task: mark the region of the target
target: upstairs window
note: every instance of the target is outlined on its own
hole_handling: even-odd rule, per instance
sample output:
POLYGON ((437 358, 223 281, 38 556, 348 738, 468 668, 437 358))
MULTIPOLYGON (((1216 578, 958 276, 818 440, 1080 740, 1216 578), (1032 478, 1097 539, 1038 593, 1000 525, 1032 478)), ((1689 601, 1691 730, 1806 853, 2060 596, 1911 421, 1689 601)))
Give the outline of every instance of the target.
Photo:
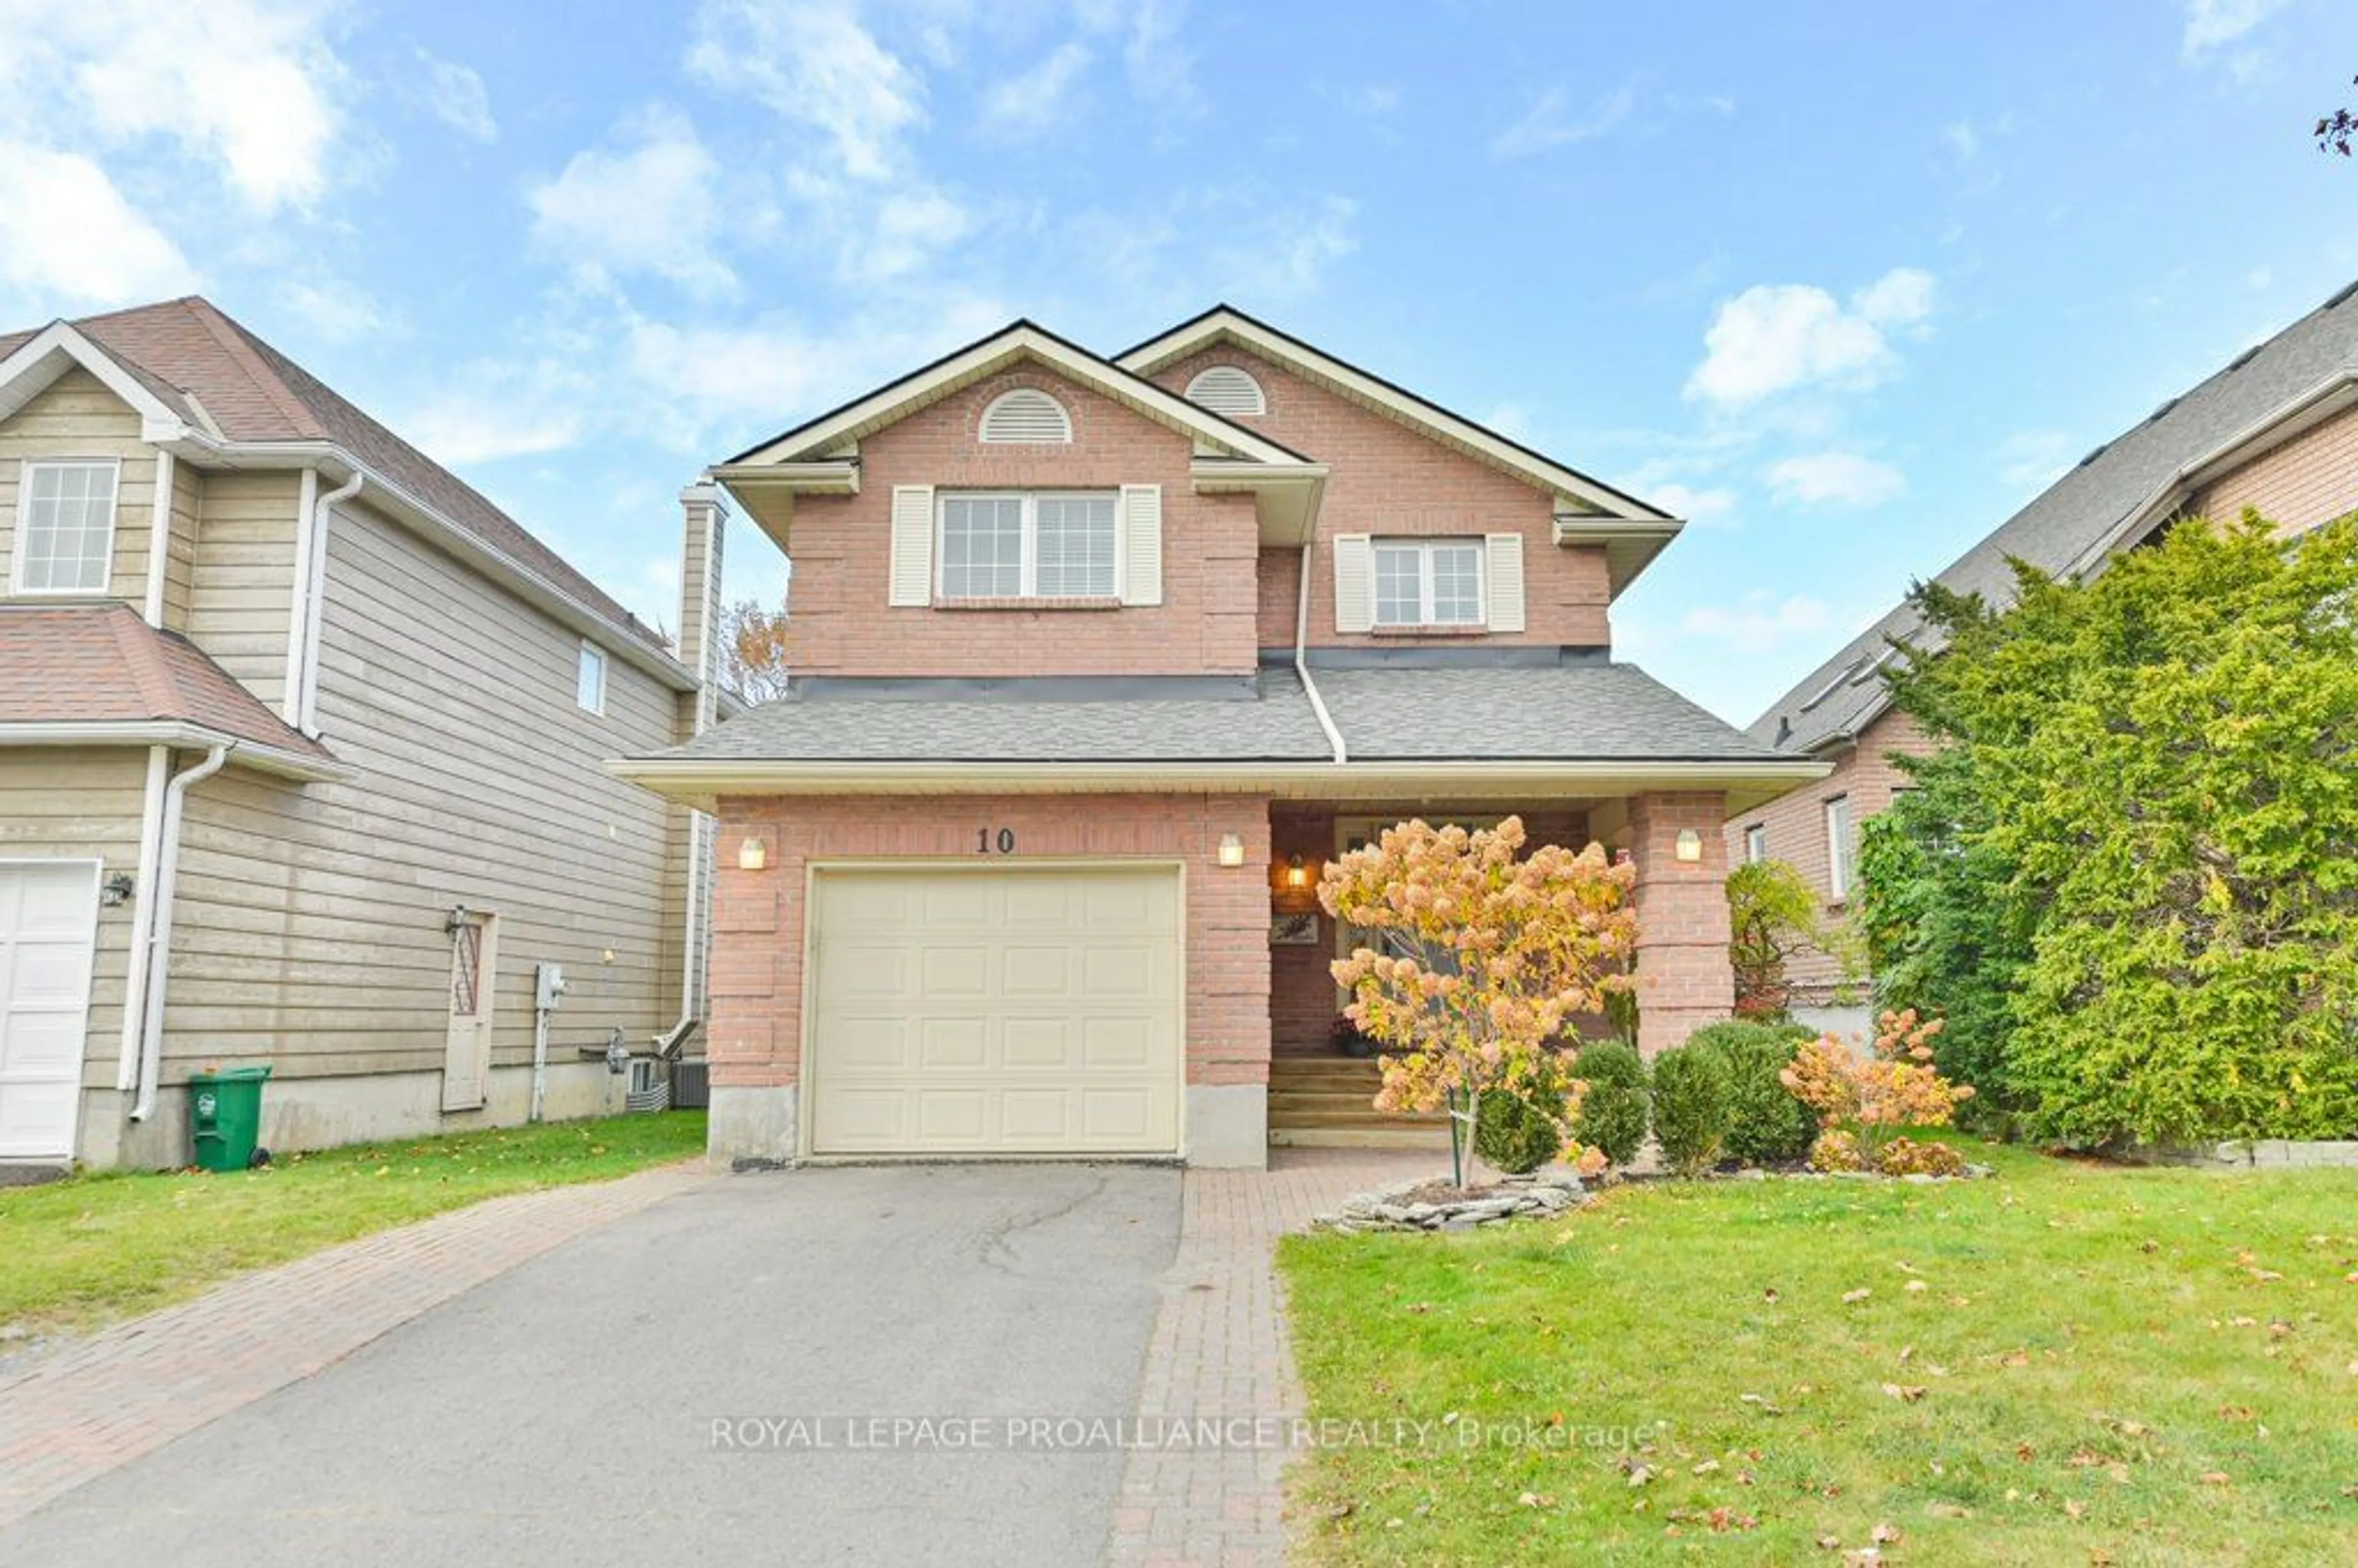
POLYGON ((1854 869, 1852 808, 1847 795, 1839 795, 1825 801, 1825 814, 1830 898, 1838 903, 1846 900, 1851 891, 1854 869))
POLYGON ((108 587, 114 542, 119 465, 113 460, 27 461, 20 476, 14 560, 15 589, 24 593, 63 594, 103 594, 108 587))
POLYGON ((1484 546, 1480 540, 1379 541, 1373 545, 1375 624, 1389 627, 1484 625, 1484 546))
POLYGON ((604 711, 606 676, 606 658, 601 649, 585 641, 580 646, 577 672, 577 703, 582 710, 601 716, 604 711))
POLYGON ((980 422, 979 441, 988 444, 1069 444, 1073 438, 1070 417, 1064 406, 1047 394, 1032 388, 1017 388, 999 395, 986 407, 980 422))
POLYGON ((1109 599, 1117 596, 1117 497, 1111 493, 1054 492, 948 494, 941 501, 938 594, 944 599, 1109 599))

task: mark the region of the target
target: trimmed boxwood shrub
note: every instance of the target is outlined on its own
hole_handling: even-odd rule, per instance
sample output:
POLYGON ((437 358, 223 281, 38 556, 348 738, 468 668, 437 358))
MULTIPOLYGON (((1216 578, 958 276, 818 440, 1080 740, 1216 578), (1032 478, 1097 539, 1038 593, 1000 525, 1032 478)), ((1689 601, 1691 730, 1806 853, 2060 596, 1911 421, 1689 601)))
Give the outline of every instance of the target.
POLYGON ((1619 1040, 1591 1043, 1580 1052, 1573 1066, 1573 1075, 1588 1086, 1574 1130, 1581 1143, 1597 1148, 1617 1166, 1629 1163, 1645 1141, 1649 1121, 1647 1071, 1638 1051, 1619 1040))
POLYGON ((1690 1045, 1660 1054, 1651 1065, 1653 1130, 1666 1163, 1680 1175, 1694 1176, 1709 1169, 1719 1159, 1729 1126, 1729 1072, 1723 1054, 1713 1049, 1690 1045))
POLYGON ((1724 1059, 1728 1076, 1728 1118, 1725 1154, 1749 1164, 1797 1162, 1806 1155, 1818 1130, 1817 1119, 1782 1083, 1779 1075, 1792 1062, 1798 1044, 1815 1036, 1806 1026, 1740 1021, 1708 1025, 1691 1033, 1685 1048, 1714 1051, 1724 1059))
POLYGON ((1529 1088, 1491 1090, 1481 1097, 1476 1141, 1476 1152, 1485 1162, 1507 1174, 1526 1174, 1553 1161, 1563 1150, 1567 1136, 1563 1118, 1563 1073, 1551 1065, 1529 1088))

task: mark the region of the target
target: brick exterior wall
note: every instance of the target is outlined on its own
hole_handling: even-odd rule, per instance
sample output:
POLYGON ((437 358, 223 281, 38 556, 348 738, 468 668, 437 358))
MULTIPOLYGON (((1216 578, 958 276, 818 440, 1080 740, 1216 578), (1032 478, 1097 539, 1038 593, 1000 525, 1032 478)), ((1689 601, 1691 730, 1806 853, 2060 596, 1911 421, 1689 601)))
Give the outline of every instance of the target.
POLYGON ((1256 668, 1259 546, 1256 503, 1247 495, 1198 496, 1191 487, 1191 439, 1087 388, 1031 365, 985 379, 860 440, 860 494, 848 497, 801 497, 795 503, 791 534, 794 664, 797 674, 920 676, 1131 674, 1246 674, 1256 668), (1163 604, 1154 607, 944 610, 888 606, 892 491, 895 484, 926 484, 944 489, 1113 489, 1126 483, 1163 487, 1163 604), (1075 437, 1071 445, 982 446, 976 438, 982 411, 999 395, 1018 386, 1038 387, 1065 406, 1075 437))
POLYGON ((1269 812, 1265 796, 1143 795, 1075 796, 723 798, 719 801, 708 1049, 713 1084, 724 1087, 786 1086, 799 1081, 806 871, 810 860, 925 859, 1007 866, 1051 857, 1179 860, 1184 867, 1186 968, 1185 1078, 1190 1085, 1265 1084, 1270 1053, 1269 812), (975 854, 976 829, 1012 829, 1020 852, 1003 857, 975 854), (753 834, 766 840, 768 865, 758 872, 738 869, 740 845, 753 834), (1231 832, 1243 839, 1247 861, 1241 869, 1217 865, 1217 842, 1231 832))
MULTIPOLYGON (((1313 573, 1309 641, 1314 646, 1398 646, 1400 637, 1336 633, 1331 540, 1339 533, 1438 536, 1517 532, 1524 537, 1526 630, 1520 633, 1469 633, 1463 637, 1417 637, 1418 643, 1608 646, 1609 576, 1601 546, 1559 547, 1552 543, 1553 498, 1536 488, 1228 343, 1174 362, 1152 378, 1177 394, 1207 364, 1234 364, 1249 372, 1264 389, 1267 413, 1237 421, 1329 466, 1313 573)), ((1265 552, 1260 581, 1260 635, 1263 646, 1291 646, 1297 608, 1299 551, 1265 552)))
MULTIPOLYGON (((1819 893, 1823 912, 1831 920, 1846 917, 1849 905, 1832 897, 1825 803, 1842 795, 1849 797, 1854 835, 1850 863, 1856 873, 1856 833, 1868 819, 1887 808, 1897 790, 1906 787, 1907 779, 1889 760, 1893 753, 1925 755, 1931 748, 1909 717, 1893 708, 1873 719, 1857 743, 1832 757, 1834 772, 1725 823, 1725 849, 1731 865, 1744 859, 1746 829, 1757 825, 1766 827, 1768 858, 1791 863, 1819 893)), ((1834 957, 1806 947, 1789 961, 1788 972, 1796 1003, 1826 1006, 1843 989, 1864 987, 1868 976, 1845 977, 1834 957)))
POLYGON ((2288 534, 2302 533, 2358 509, 2358 408, 2331 417, 2265 454, 2219 478, 2196 493, 2184 509, 2189 514, 2232 522, 2248 506, 2288 534))
POLYGON ((1725 817, 1725 795, 1720 792, 1660 792, 1639 795, 1629 801, 1627 844, 1637 864, 1636 907, 1640 929, 1636 967, 1639 1009, 1639 1048, 1649 1058, 1682 1044, 1695 1028, 1730 1017, 1733 1002, 1733 978, 1728 955, 1729 922, 1725 886, 1727 865, 1721 828, 1725 817), (1689 827, 1701 835, 1702 858, 1684 864, 1676 859, 1676 837, 1689 827))

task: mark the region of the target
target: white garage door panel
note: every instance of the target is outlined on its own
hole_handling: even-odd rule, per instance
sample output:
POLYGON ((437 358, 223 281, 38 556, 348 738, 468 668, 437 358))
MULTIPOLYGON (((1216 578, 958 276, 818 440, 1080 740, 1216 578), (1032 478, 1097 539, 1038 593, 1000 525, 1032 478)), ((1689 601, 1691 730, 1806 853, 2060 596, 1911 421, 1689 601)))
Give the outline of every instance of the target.
POLYGON ((72 1155, 91 988, 97 906, 97 866, 92 861, 0 864, 0 1157, 49 1159, 72 1155))
POLYGON ((1181 898, 1178 874, 1173 869, 1117 866, 954 871, 843 870, 821 871, 813 886, 810 1070, 814 1151, 820 1154, 1170 1152, 1177 1148, 1181 1039, 1181 898))

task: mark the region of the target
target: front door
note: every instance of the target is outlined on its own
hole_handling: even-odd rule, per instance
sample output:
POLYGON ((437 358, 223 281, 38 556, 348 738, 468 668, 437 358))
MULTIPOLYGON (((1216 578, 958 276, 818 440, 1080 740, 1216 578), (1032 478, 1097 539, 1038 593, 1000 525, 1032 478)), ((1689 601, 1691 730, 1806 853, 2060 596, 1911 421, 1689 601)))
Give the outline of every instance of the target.
POLYGON ((73 1155, 92 980, 99 891, 99 863, 92 860, 0 863, 0 1159, 66 1160, 73 1155))
POLYGON ((460 912, 452 926, 449 1004, 442 1103, 445 1111, 481 1108, 486 1102, 491 1062, 496 964, 495 916, 473 912, 460 912))

